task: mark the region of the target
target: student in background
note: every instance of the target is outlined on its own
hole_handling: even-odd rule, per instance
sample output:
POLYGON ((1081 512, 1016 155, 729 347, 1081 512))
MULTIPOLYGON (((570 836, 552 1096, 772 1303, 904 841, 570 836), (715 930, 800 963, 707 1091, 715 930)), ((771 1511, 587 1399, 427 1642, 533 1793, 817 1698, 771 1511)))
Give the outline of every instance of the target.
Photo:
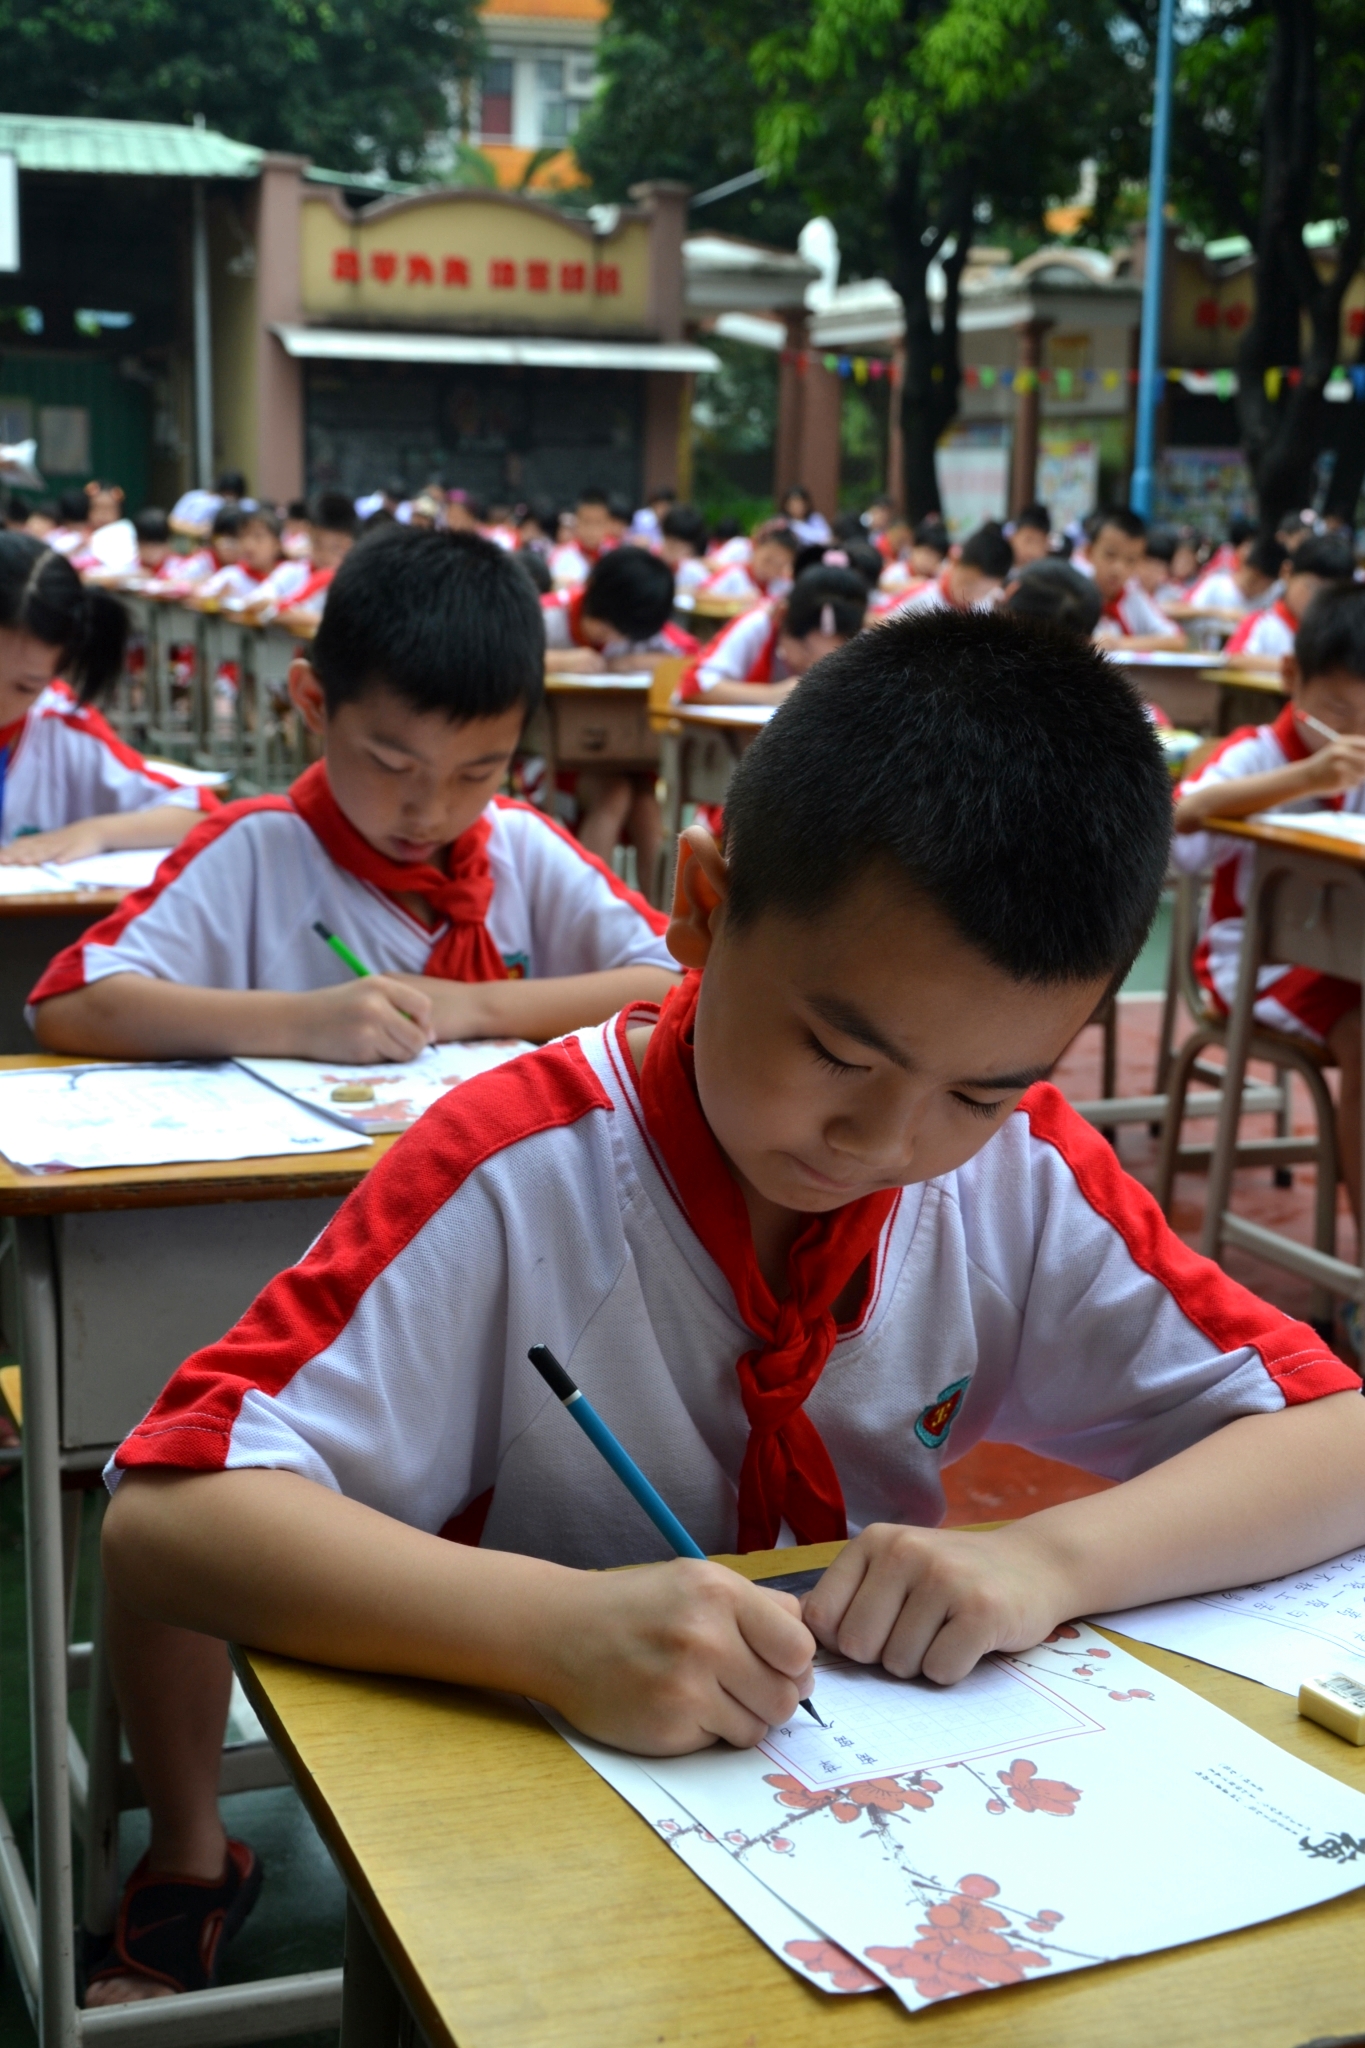
MULTIPOLYGON (((245 515, 236 506, 225 506, 213 515, 207 543, 193 548, 189 554, 172 556, 167 567, 166 580, 178 587, 197 590, 211 577, 237 563, 240 557, 240 534, 245 515)), ((173 514, 170 523, 175 531, 173 514)))
POLYGON ((1046 557, 1049 551, 1051 524, 1048 508, 1040 504, 1030 504, 1015 515, 1008 536, 1015 569, 1020 570, 1046 557))
POLYGON ((684 671, 679 693, 683 701, 705 701, 712 704, 775 704, 784 700, 811 666, 852 639, 864 627, 868 596, 866 583, 849 568, 813 567, 797 579, 787 600, 758 608, 735 619, 684 671))
POLYGON ((1179 535, 1170 528, 1149 528, 1144 538, 1143 554, 1139 560, 1136 572, 1137 580, 1148 597, 1161 607, 1168 601, 1179 602, 1185 594, 1175 577, 1173 565, 1181 544, 1179 535))
POLYGON ((1010 584, 1002 604, 1014 615, 1048 622, 1087 640, 1093 636, 1101 612, 1101 600, 1094 581, 1060 560, 1039 559, 1027 565, 1010 584))
POLYGON ((308 503, 303 499, 295 499, 288 502, 281 528, 281 548, 286 559, 307 562, 310 556, 311 536, 308 503))
POLYGON ((94 706, 122 672, 128 617, 115 598, 83 585, 70 563, 27 534, 0 534, 0 863, 24 865, 75 859, 122 848, 168 847, 177 844, 216 800, 208 792, 183 787, 122 743, 94 706))
POLYGON ((558 672, 596 673, 614 667, 649 665, 649 657, 693 655, 700 651, 697 639, 671 621, 674 597, 672 571, 663 559, 639 547, 625 547, 601 555, 580 591, 557 590, 541 600, 550 668, 558 672))
POLYGON ((731 601, 746 600, 756 603, 784 598, 790 591, 795 575, 794 563, 801 546, 793 529, 786 525, 767 525, 759 528, 751 543, 746 560, 729 562, 715 568, 700 589, 707 597, 731 601))
POLYGON ((919 521, 914 530, 912 547, 909 558, 909 565, 912 576, 923 581, 930 581, 939 574, 949 554, 951 541, 947 528, 940 514, 928 514, 919 521))
POLYGON ((58 530, 60 515, 58 500, 51 498, 41 500, 31 507, 22 523, 22 530, 51 545, 51 535, 58 530))
POLYGON ((1180 650, 1186 646, 1185 636, 1144 589, 1137 573, 1145 555, 1146 521, 1126 508, 1106 509, 1095 517, 1086 558, 1103 603, 1096 638, 1108 644, 1135 650, 1180 650))
POLYGON ((559 516, 552 502, 545 498, 536 498, 522 510, 516 526, 518 547, 522 551, 532 551, 547 559, 555 547, 559 516))
POLYGON ((1126 682, 1088 646, 1041 636, 1005 615, 947 615, 870 632, 823 664, 752 744, 729 787, 723 847, 696 825, 686 832, 669 941, 689 980, 669 998, 454 1089, 380 1162, 300 1263, 280 1275, 232 1332, 191 1359, 114 1457, 104 1548, 115 1669, 140 1673, 149 1713, 127 1721, 144 1794, 143 1746, 180 1730, 181 1823, 212 1883, 225 1855, 215 1793, 227 1692, 185 1685, 214 1636, 321 1663, 529 1693, 598 1741, 657 1755, 756 1743, 810 1691, 816 1647, 949 1686, 993 1651, 1026 1650, 1073 1617, 1282 1575, 1365 1541, 1365 1408, 1356 1376, 1316 1337, 1184 1247, 1096 1133, 1042 1080, 1141 947, 1161 893, 1171 825, 1166 766, 1126 682), (710 1563, 677 1559, 588 1452, 525 1356, 548 1340, 710 1553, 854 1537, 802 1604, 710 1563), (983 1440, 1045 1450, 1120 1483, 987 1532, 944 1528, 943 1466, 983 1440))
POLYGON ((68 557, 75 556, 87 543, 89 532, 89 502, 82 490, 68 490, 61 493, 57 500, 57 523, 45 537, 48 545, 58 553, 68 557))
POLYGON ((536 810, 498 798, 526 716, 540 702, 544 633, 535 595, 512 558, 476 536, 415 535, 392 527, 355 549, 339 570, 309 658, 297 657, 289 674, 292 701, 325 754, 284 796, 249 799, 226 807, 162 866, 153 892, 142 892, 56 959, 34 993, 42 1042, 133 1057, 224 1056, 248 1052, 357 1060, 410 1059, 432 1040, 489 1036, 550 1037, 610 1014, 622 1002, 661 994, 669 971, 658 916, 536 810), (315 919, 329 925, 375 972, 359 981, 312 931, 315 919))
POLYGON ((704 515, 694 505, 670 505, 661 520, 658 548, 659 554, 673 572, 676 594, 691 596, 707 583, 711 573, 704 559, 707 541, 707 529, 704 515))
POLYGON ((1229 566, 1207 569, 1188 590, 1183 605, 1169 607, 1172 618, 1212 616, 1235 626, 1250 612, 1261 610, 1278 596, 1281 572, 1288 560, 1281 543, 1271 536, 1252 537, 1232 555, 1229 566))
MULTIPOLYGON (((1276 667, 1293 653, 1298 627, 1315 597, 1332 583, 1350 583, 1356 570, 1351 542, 1347 536, 1325 535, 1304 539, 1284 561, 1285 579, 1283 594, 1267 605, 1247 615, 1231 636, 1223 653, 1231 665, 1264 669, 1276 667)), ((1277 535, 1275 547, 1282 545, 1277 535)))
POLYGON ((359 525, 351 499, 343 491, 321 490, 314 494, 308 505, 309 559, 299 564, 281 564, 260 591, 258 597, 281 579, 285 569, 302 570, 302 582, 295 575, 289 588, 282 588, 280 597, 272 599, 285 626, 292 620, 314 626, 322 615, 328 591, 338 568, 356 541, 359 525))
POLYGON ((825 544, 832 539, 832 530, 826 517, 816 509, 812 495, 806 487, 797 485, 790 488, 783 494, 779 509, 781 517, 793 529, 802 545, 825 544))
POLYGON ((552 551, 550 559, 551 572, 557 587, 575 586, 583 583, 601 554, 615 545, 612 530, 612 515, 607 493, 598 487, 589 487, 579 492, 574 512, 572 538, 552 551))
POLYGON ((137 536, 132 520, 125 515, 123 488, 113 481, 95 480, 86 485, 88 508, 84 545, 73 551, 71 558, 77 570, 120 575, 133 571, 137 561, 137 536))
POLYGON ((167 514, 158 507, 144 507, 135 517, 133 522, 137 538, 138 570, 143 577, 159 581, 172 580, 179 557, 176 552, 167 514))
POLYGON ((279 522, 273 513, 258 507, 250 512, 220 513, 214 520, 215 553, 221 553, 218 543, 221 520, 235 520, 235 533, 222 536, 230 540, 232 558, 197 584, 194 595, 200 600, 240 609, 252 604, 260 587, 282 559, 279 537, 279 522))
POLYGON ((1014 566, 1013 551, 998 522, 987 522, 975 531, 964 544, 951 546, 946 562, 935 579, 908 594, 889 616, 898 617, 939 610, 963 611, 989 608, 997 599, 1014 566))
MULTIPOLYGON (((1341 810, 1365 815, 1365 586, 1340 581, 1321 587, 1304 611, 1283 670, 1292 701, 1271 724, 1234 732, 1176 792, 1176 862, 1188 872, 1214 871, 1211 896, 1195 959, 1196 975, 1221 1014, 1230 1012, 1237 988, 1254 849, 1207 834, 1204 822, 1212 816, 1242 817, 1265 810, 1341 810), (1321 726, 1339 735, 1329 740, 1321 726)), ((1255 1017, 1267 1026, 1330 1048, 1341 1070, 1338 1134, 1342 1167, 1358 1222, 1361 1214, 1361 985, 1298 966, 1267 966, 1259 974, 1255 1017)), ((1353 1317, 1347 1323, 1358 1356, 1361 1350, 1359 1322, 1353 1317)))

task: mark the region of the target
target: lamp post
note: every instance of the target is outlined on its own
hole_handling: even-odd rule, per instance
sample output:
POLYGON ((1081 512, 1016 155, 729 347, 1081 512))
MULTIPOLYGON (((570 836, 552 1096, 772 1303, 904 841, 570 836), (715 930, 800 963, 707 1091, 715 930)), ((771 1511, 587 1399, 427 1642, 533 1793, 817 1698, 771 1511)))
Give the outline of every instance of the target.
POLYGON ((1146 518, 1152 509, 1155 422, 1162 381, 1159 363, 1163 292, 1165 191, 1169 149, 1173 70, 1173 36, 1174 0, 1160 0, 1149 182, 1146 251, 1139 363, 1134 464, 1130 489, 1131 507, 1146 518))

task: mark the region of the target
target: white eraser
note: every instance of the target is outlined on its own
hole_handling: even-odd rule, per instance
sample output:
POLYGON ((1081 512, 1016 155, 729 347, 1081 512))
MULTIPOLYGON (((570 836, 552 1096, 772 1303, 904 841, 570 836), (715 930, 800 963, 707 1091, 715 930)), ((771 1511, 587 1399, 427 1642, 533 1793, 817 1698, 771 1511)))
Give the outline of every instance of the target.
POLYGON ((1298 1699, 1299 1714, 1319 1724, 1354 1745, 1365 1747, 1365 1675, 1335 1671, 1301 1684, 1298 1699))

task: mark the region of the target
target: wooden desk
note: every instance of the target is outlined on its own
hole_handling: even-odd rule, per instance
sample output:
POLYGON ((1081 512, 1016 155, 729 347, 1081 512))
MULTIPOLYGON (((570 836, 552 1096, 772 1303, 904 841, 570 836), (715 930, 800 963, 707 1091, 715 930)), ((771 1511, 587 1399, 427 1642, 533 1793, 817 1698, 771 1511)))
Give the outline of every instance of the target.
POLYGON ((32 1053, 35 1044, 22 1014, 27 997, 52 958, 123 900, 123 890, 81 890, 59 895, 6 896, 0 883, 0 1056, 32 1053))
POLYGON ((545 705, 547 727, 546 755, 551 773, 558 768, 656 771, 659 758, 659 741, 650 724, 649 706, 654 677, 647 671, 636 673, 547 673, 545 705))
POLYGON ((1129 672, 1140 693, 1167 713, 1174 725, 1210 735, 1227 733, 1241 723, 1259 722, 1276 714, 1266 706, 1267 695, 1285 698, 1277 678, 1248 677, 1247 672, 1227 668, 1221 652, 1170 652, 1117 649, 1109 653, 1109 659, 1129 672))
POLYGON ((1224 1086, 1207 1194, 1201 1251, 1216 1259, 1224 1243, 1234 1243, 1343 1297, 1361 1299, 1365 1281, 1364 1270, 1236 1215, 1228 1207, 1234 1167, 1240 1102, 1252 1029, 1257 970, 1267 962, 1296 964, 1365 984, 1365 848, 1307 831, 1237 819, 1209 818, 1204 830, 1250 842, 1255 850, 1237 992, 1229 1022, 1224 1086))
MULTIPOLYGON (((346 1880, 349 1898, 342 2048, 391 2048, 398 2039, 398 1987, 433 2048, 628 2048, 658 2042, 702 2048, 870 2048, 1076 2048, 1291 2048, 1313 2036, 1356 2035, 1365 2019, 1365 1903, 1359 1893, 1307 1912, 1203 1943, 931 2007, 910 2018, 887 1994, 837 2000, 819 1993, 780 1964, 525 1702, 453 1687, 333 1672, 249 1651, 238 1655, 245 1686, 346 1880)), ((1119 1638, 1128 1650, 1328 1774, 1365 1791, 1365 1755, 1298 1717, 1291 1698, 1183 1658, 1119 1638)), ((827 1562, 836 1544, 722 1560, 750 1578, 827 1562)))
MULTIPOLYGON (((109 1928, 117 1898, 117 1814, 141 1799, 119 1762, 118 1729, 98 1621, 93 1644, 68 1646, 69 1579, 78 1535, 80 1493, 63 1491, 63 1472, 97 1471, 185 1356, 229 1329, 270 1277, 300 1257, 342 1199, 394 1140, 382 1137, 364 1148, 304 1161, 288 1158, 32 1176, 0 1160, 0 1310, 22 1358, 24 1505, 36 1887, 30 1888, 4 1808, 0 1809, 0 1916, 43 2048, 64 2048, 103 2036, 151 2044, 243 2041, 337 2024, 340 1973, 318 1972, 78 2016, 74 2004, 72 1924, 109 1928), (69 1678, 86 1672, 90 1683, 90 1730, 84 1751, 68 1728, 69 1678), (86 1828, 84 1911, 72 1902, 72 1815, 86 1828)), ((258 1743, 225 1752, 220 1784, 226 1791, 282 1782, 277 1760, 258 1743)), ((0 1060, 2 1067, 77 1064, 65 1058, 0 1060)))
POLYGON ((777 706, 760 704, 712 705, 704 701, 671 705, 656 719, 661 729, 661 776, 665 785, 664 824, 666 843, 674 843, 681 828, 681 814, 685 802, 723 803, 726 787, 743 752, 756 733, 769 722, 777 706))

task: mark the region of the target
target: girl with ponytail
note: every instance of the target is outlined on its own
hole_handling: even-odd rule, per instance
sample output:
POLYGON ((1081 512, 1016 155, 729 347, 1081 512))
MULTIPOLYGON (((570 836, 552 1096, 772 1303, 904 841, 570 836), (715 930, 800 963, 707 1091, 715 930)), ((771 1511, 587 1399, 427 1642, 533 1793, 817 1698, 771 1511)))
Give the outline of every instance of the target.
POLYGON ((171 770, 151 766, 118 738, 94 705, 113 687, 122 669, 128 630, 126 613, 115 597, 84 586, 71 564, 37 538, 22 532, 0 533, 0 865, 72 860, 120 848, 173 846, 216 801, 209 793, 181 785, 171 770))

